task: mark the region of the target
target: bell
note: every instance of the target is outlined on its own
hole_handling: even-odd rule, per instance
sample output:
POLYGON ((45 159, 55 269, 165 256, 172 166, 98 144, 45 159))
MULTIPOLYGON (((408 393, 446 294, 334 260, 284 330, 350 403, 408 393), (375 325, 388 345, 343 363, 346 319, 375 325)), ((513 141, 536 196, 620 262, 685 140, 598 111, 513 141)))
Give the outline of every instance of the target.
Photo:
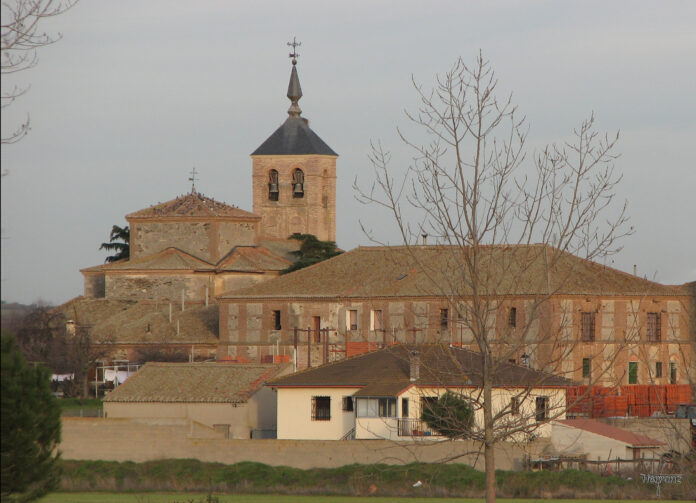
POLYGON ((295 188, 293 190, 295 194, 301 194, 304 192, 302 183, 295 183, 293 187, 295 188))
POLYGON ((278 192, 278 184, 276 183, 270 183, 269 186, 269 191, 272 192, 278 192))

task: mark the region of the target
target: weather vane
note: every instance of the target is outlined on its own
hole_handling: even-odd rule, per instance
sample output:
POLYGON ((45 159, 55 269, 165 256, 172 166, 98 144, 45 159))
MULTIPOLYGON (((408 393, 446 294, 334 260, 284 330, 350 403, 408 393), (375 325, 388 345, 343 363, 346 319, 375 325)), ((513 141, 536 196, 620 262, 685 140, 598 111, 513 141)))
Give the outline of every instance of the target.
POLYGON ((289 55, 290 58, 292 58, 292 65, 296 65, 297 61, 296 57, 300 57, 298 52, 297 54, 296 47, 301 46, 301 42, 296 42, 296 37, 293 37, 293 41, 286 44, 291 47, 292 47, 292 51, 289 55))
POLYGON ((188 178, 188 180, 192 182, 191 194, 192 193, 196 193, 195 188, 196 174, 198 174, 195 167, 194 166, 191 172, 190 171, 191 177, 188 178))

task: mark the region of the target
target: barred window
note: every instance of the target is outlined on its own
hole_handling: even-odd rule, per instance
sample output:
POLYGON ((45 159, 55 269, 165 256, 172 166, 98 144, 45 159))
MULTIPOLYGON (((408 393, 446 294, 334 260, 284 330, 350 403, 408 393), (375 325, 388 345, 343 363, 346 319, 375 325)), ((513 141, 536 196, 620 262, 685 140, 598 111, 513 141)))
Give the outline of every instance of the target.
POLYGON ((653 342, 659 342, 661 339, 661 332, 660 313, 654 312, 648 312, 647 315, 647 337, 648 341, 653 342))
POLYGON ((516 327, 517 323, 517 311, 516 307, 511 307, 509 311, 508 324, 511 327, 516 327))
POLYGON ((585 378, 590 378, 591 376, 591 359, 589 358, 583 358, 582 363, 582 377, 585 378))
POLYGON ((581 340, 587 342, 591 342, 595 340, 595 313, 591 312, 581 312, 581 340))
POLYGON ((448 322, 449 314, 448 309, 444 308, 440 310, 440 327, 444 329, 448 328, 448 322))
POLYGON ((520 404, 519 397, 515 396, 511 398, 511 403, 510 405, 511 413, 514 417, 515 416, 519 415, 520 409, 520 404))
POLYGON ((311 419, 317 421, 329 421, 331 418, 330 410, 331 398, 327 396, 312 396, 312 414, 311 419))
POLYGON ((538 422, 545 421, 549 416, 549 401, 548 397, 536 397, 536 421, 538 422))
POLYGON ((655 377, 657 378, 661 378, 662 376, 662 362, 655 362, 655 377))

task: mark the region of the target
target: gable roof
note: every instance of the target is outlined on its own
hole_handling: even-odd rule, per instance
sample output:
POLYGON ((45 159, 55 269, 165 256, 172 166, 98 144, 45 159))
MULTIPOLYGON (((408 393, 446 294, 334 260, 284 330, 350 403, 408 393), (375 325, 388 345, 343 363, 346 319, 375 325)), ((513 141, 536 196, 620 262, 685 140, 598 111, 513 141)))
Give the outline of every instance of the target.
POLYGON ((188 305, 183 312, 178 309, 173 309, 171 323, 169 319, 169 303, 99 298, 78 297, 54 309, 61 314, 65 320, 72 320, 76 325, 87 329, 94 343, 113 344, 121 343, 134 344, 156 344, 166 348, 168 344, 218 344, 219 310, 217 305, 208 306, 188 305), (177 323, 179 327, 177 334, 177 323))
POLYGON ((266 248, 261 246, 237 246, 230 251, 227 255, 220 260, 216 266, 216 270, 227 271, 250 272, 267 271, 280 271, 286 269, 291 263, 291 262, 275 254, 266 248))
POLYGON ((130 260, 123 260, 82 269, 81 272, 94 272, 122 270, 214 270, 213 265, 175 247, 169 247, 159 252, 149 255, 130 260))
MULTIPOLYGON (((455 295, 471 295, 471 285, 466 271, 464 255, 469 250, 450 246, 397 246, 393 247, 360 247, 314 265, 254 286, 220 296, 231 299, 258 298, 336 298, 413 297, 443 296, 450 292, 455 295)), ((517 295, 576 294, 599 295, 615 294, 632 295, 684 295, 684 289, 658 284, 543 245, 527 245, 505 246, 481 246, 479 260, 479 274, 487 295, 517 295)))
POLYGON ((308 122, 305 118, 291 116, 266 140, 250 155, 308 155, 313 154, 334 156, 338 155, 313 131, 309 127, 308 122))
POLYGON ((196 217, 218 218, 223 217, 247 220, 260 220, 259 216, 230 205, 215 200, 197 192, 191 192, 166 202, 155 205, 126 215, 126 220, 137 219, 156 219, 163 218, 196 217))
MULTIPOLYGON (((363 388, 354 394, 358 396, 395 396, 413 384, 410 379, 410 359, 413 351, 419 352, 419 379, 414 383, 421 387, 458 387, 481 386, 481 357, 479 353, 461 348, 439 344, 414 346, 396 345, 302 371, 270 381, 268 385, 276 387, 356 387, 363 388)), ((498 362, 498 367, 494 379, 494 387, 564 387, 574 384, 569 379, 506 362, 498 362)))
POLYGON ((558 420, 557 422, 563 425, 579 429, 609 438, 623 442, 632 447, 656 447, 666 445, 664 442, 642 435, 636 434, 632 432, 591 419, 569 419, 567 420, 558 420))
POLYGON ((212 363, 168 363, 150 362, 145 365, 134 375, 104 398, 104 402, 227 403, 245 403, 251 395, 263 386, 264 381, 275 375, 287 365, 212 363))

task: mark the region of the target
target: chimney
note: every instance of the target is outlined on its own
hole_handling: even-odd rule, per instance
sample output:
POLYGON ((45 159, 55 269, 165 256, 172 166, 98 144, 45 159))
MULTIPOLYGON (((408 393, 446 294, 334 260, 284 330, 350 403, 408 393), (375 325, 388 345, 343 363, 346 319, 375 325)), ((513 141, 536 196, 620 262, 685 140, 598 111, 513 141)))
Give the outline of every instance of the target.
POLYGON ((410 381, 413 382, 417 381, 419 379, 420 367, 420 353, 417 351, 412 351, 410 354, 410 381))
POLYGON ((422 245, 427 245, 427 239, 428 235, 427 233, 423 233, 422 236, 422 245))
POLYGON ((633 267, 633 272, 634 276, 637 276, 637 266, 635 263, 633 267))

